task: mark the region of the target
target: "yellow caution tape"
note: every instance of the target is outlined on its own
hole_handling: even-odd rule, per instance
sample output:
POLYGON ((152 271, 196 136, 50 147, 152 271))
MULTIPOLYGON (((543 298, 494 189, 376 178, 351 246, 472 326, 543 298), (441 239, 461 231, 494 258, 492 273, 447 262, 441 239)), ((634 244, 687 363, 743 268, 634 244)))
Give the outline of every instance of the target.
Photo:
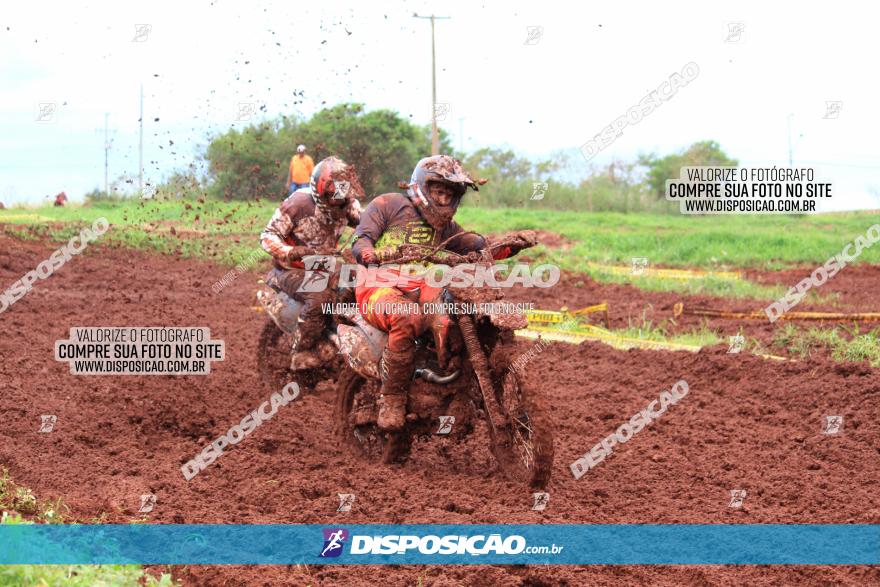
POLYGON ((698 352, 702 347, 662 341, 656 341, 623 337, 612 332, 593 326, 588 325, 567 331, 561 331, 553 328, 530 325, 528 329, 518 330, 516 334, 523 337, 532 339, 540 337, 547 339, 578 344, 586 340, 597 340, 619 349, 624 350, 632 348, 660 350, 698 352))
POLYGON ((529 323, 541 323, 558 324, 574 320, 576 320, 576 317, 592 313, 603 313, 606 327, 610 326, 607 301, 602 303, 590 306, 573 311, 528 310, 524 311, 529 323))
POLYGON ((757 354, 759 357, 771 360, 779 361, 783 361, 794 362, 794 359, 774 355, 766 354, 757 354))
MULTIPOLYGON (((595 340, 621 350, 636 348, 647 350, 659 350, 697 352, 701 350, 701 346, 624 337, 598 327, 590 325, 583 325, 575 329, 563 331, 548 327, 534 326, 516 331, 516 335, 528 339, 540 339, 573 344, 579 344, 587 340, 595 340)), ((793 359, 767 354, 756 354, 762 358, 777 361, 793 361, 793 359)))
POLYGON ((529 322, 554 323, 560 323, 565 321, 567 317, 565 313, 557 311, 535 310, 525 310, 524 313, 529 322))
MULTIPOLYGON (((880 313, 873 312, 861 313, 819 312, 795 311, 790 311, 782 314, 777 319, 781 320, 822 320, 875 322, 880 320, 880 313)), ((675 319, 683 314, 696 316, 746 320, 755 319, 767 320, 769 316, 763 311, 742 312, 738 311, 728 311, 700 308, 685 308, 682 302, 674 304, 673 315, 675 319)))
POLYGON ((14 222, 18 220, 54 221, 53 218, 33 213, 17 213, 11 212, 9 213, 0 213, 0 222, 14 222))
POLYGON ((607 312, 608 306, 606 301, 602 303, 590 306, 571 312, 574 315, 581 315, 590 313, 603 312, 607 312))

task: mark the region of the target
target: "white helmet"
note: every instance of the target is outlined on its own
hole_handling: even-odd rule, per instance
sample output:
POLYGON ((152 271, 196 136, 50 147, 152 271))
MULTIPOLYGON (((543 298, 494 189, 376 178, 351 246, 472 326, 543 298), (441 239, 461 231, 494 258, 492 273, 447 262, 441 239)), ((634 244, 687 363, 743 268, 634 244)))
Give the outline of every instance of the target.
POLYGON ((304 153, 306 149, 307 148, 303 145, 301 144, 296 148, 297 153, 304 153))

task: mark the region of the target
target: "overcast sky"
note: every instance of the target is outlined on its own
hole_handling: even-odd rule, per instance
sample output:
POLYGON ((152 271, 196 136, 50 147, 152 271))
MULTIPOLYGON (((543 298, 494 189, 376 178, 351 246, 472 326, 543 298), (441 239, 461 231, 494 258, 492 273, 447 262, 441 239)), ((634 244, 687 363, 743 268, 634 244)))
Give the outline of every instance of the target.
POLYGON ((251 3, 218 0, 138 3, 7 3, 0 33, 0 202, 39 202, 63 189, 75 199, 104 182, 103 124, 106 112, 113 131, 109 178, 138 173, 138 96, 141 83, 145 94, 145 175, 153 183, 194 161, 210 134, 249 124, 239 119, 239 103, 256 103, 254 121, 294 112, 309 116, 324 106, 350 100, 397 111, 422 125, 431 122, 430 22, 411 17, 414 12, 452 17, 437 23, 438 101, 450 105, 442 125, 464 149, 504 145, 535 159, 566 149, 586 173, 587 163, 577 149, 690 61, 699 64, 699 76, 598 155, 592 163, 632 159, 640 152, 670 153, 699 140, 713 139, 744 165, 787 165, 790 115, 794 165, 813 166, 818 177, 832 182, 834 196, 824 209, 880 208, 880 169, 876 21, 868 3, 738 2, 716 7, 706 2, 585 3, 557 2, 280 2, 251 3), (827 101, 843 102, 838 114, 827 115, 827 101), (742 23, 741 35, 730 34, 731 23, 742 23))

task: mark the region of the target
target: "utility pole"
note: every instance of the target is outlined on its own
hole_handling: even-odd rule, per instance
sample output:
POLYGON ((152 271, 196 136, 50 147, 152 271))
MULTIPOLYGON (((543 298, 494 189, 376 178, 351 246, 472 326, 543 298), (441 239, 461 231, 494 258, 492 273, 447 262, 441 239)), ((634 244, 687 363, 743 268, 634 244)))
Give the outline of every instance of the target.
POLYGON ((412 17, 419 18, 429 18, 431 22, 431 36, 432 58, 432 155, 439 155, 439 136, 436 117, 437 116, 436 107, 437 102, 436 91, 436 69, 435 46, 435 20, 440 19, 448 19, 452 17, 439 17, 432 14, 431 16, 420 16, 415 12, 412 17))
MULTIPOLYGON (((104 122, 105 122, 103 130, 104 136, 104 147, 105 155, 104 174, 105 178, 104 185, 105 189, 104 190, 105 194, 109 194, 109 152, 112 145, 112 141, 110 138, 110 133, 116 131, 110 131, 109 126, 109 113, 105 113, 104 118, 104 122)), ((99 130, 95 131, 99 133, 99 130)))
POLYGON ((139 131, 139 193, 141 198, 144 198, 143 185, 143 121, 144 117, 143 104, 143 84, 140 85, 140 108, 139 131))

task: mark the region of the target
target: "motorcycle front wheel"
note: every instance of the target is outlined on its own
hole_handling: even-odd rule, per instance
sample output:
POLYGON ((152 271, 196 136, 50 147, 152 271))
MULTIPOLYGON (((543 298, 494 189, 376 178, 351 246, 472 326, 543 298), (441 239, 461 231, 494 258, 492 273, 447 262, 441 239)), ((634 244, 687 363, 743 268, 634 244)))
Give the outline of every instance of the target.
POLYGON ((504 410, 506 420, 498 424, 493 430, 490 425, 491 441, 491 449, 506 477, 512 481, 525 484, 534 489, 544 489, 550 480, 554 456, 552 425, 539 396, 526 386, 513 371, 507 371, 502 377, 499 403, 504 410))
POLYGON ((337 382, 336 403, 334 413, 334 421, 337 435, 344 450, 351 450, 370 461, 380 461, 386 464, 402 462, 408 458, 411 445, 411 434, 405 429, 399 432, 388 433, 378 429, 374 422, 358 422, 355 403, 357 395, 364 389, 377 398, 380 385, 379 381, 365 378, 346 365, 337 382))

